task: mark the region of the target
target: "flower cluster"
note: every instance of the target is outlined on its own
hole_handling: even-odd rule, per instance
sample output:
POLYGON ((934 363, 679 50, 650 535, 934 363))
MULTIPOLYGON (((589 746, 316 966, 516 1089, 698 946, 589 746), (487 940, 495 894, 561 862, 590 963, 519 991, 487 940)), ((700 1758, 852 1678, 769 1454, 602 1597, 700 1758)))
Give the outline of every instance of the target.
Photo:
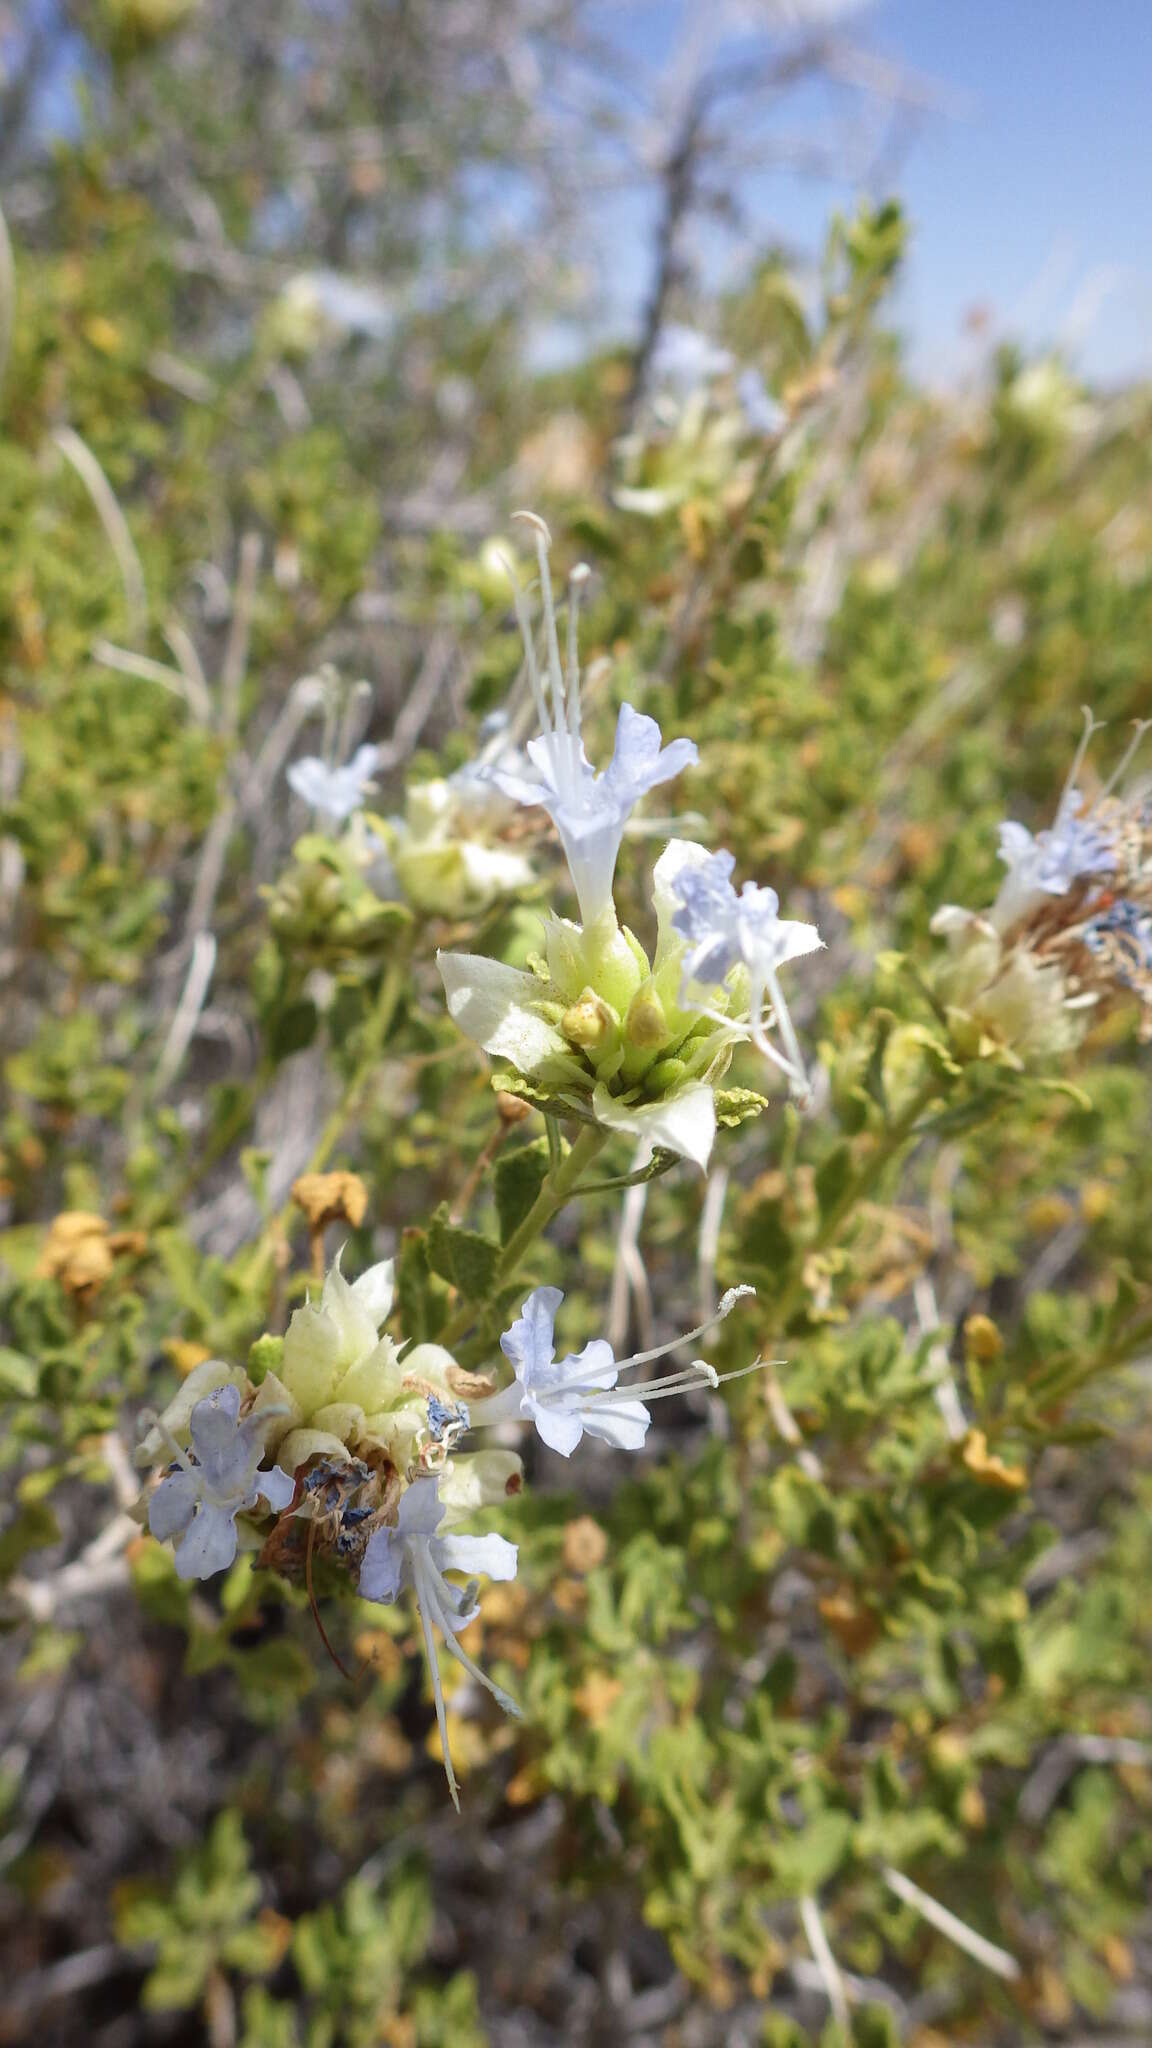
MULTIPOLYGON (((329 706, 325 753, 300 757, 287 767, 288 786, 312 810, 314 821, 336 839, 355 879, 366 883, 377 898, 405 903, 418 912, 458 918, 473 917, 532 885, 533 867, 515 843, 516 808, 487 771, 487 755, 445 777, 407 783, 402 814, 379 817, 370 810, 377 774, 390 764, 387 751, 375 743, 362 743, 347 757, 351 721, 368 685, 359 686, 347 699, 342 719, 331 708, 341 692, 331 672, 321 679, 329 706)), ((498 740, 495 756, 513 771, 520 758, 498 740)))
POLYGON ((1152 803, 1145 792, 1116 794, 1148 726, 1141 722, 1106 784, 1090 802, 1078 786, 1096 724, 1087 712, 1085 729, 1050 827, 1035 834, 1013 820, 1001 825, 999 851, 1007 871, 996 900, 985 914, 947 905, 934 916, 932 929, 949 940, 950 958, 936 980, 959 1047, 969 1053, 998 1049, 1017 1059, 1061 1052, 1076 1044, 1092 1015, 1135 995, 1141 1006, 1141 1036, 1152 1037, 1152 803))
POLYGON ((586 1434, 622 1451, 641 1449, 649 1426, 651 1401, 742 1375, 719 1376, 703 1359, 661 1379, 619 1383, 622 1376, 698 1339, 754 1289, 732 1288, 708 1322, 669 1343, 620 1361, 599 1337, 557 1362, 553 1329, 563 1293, 547 1286, 532 1291, 499 1345, 515 1376, 500 1390, 491 1378, 462 1371, 446 1348, 424 1343, 405 1350, 381 1328, 393 1305, 393 1264, 383 1261, 349 1285, 336 1261, 317 1301, 297 1309, 283 1341, 267 1338, 256 1348, 267 1368, 258 1386, 242 1370, 212 1359, 197 1366, 142 1440, 140 1462, 171 1461, 144 1510, 153 1536, 175 1543, 175 1568, 182 1579, 204 1580, 230 1567, 241 1543, 260 1552, 259 1562, 290 1576, 310 1573, 314 1549, 351 1570, 362 1599, 391 1605, 411 1588, 420 1616, 450 1792, 458 1804, 435 1639, 513 1715, 518 1706, 467 1654, 457 1638, 480 1611, 476 1579, 511 1580, 517 1573, 517 1548, 502 1536, 462 1533, 458 1524, 520 1492, 523 1468, 516 1452, 501 1448, 460 1451, 461 1440, 493 1427, 532 1422, 544 1444, 569 1458, 586 1434), (463 1587, 447 1574, 467 1574, 463 1587))
MULTIPOLYGON (((562 659, 545 526, 531 515, 522 515, 534 533, 544 618, 545 666, 538 662, 533 626, 518 584, 514 594, 540 733, 527 745, 528 772, 494 768, 491 777, 509 798, 547 811, 563 845, 577 900, 579 922, 550 913, 544 920, 543 951, 524 968, 474 954, 443 952, 439 958, 450 1013, 463 1032, 507 1066, 500 1083, 568 1117, 634 1136, 648 1157, 657 1149, 706 1165, 715 1139, 718 1091, 737 1043, 751 1041, 802 1095, 808 1091, 804 1065, 779 982, 780 967, 821 944, 814 926, 781 919, 775 892, 747 883, 739 898, 731 885, 732 857, 674 838, 655 863, 652 894, 658 936, 651 958, 636 935, 618 922, 613 893, 616 864, 626 826, 640 799, 696 761, 696 747, 686 738, 664 745, 658 722, 625 703, 619 710, 613 757, 602 773, 592 767, 584 747, 576 613, 584 570, 574 571, 569 590, 566 660, 562 659)), ((727 1121, 763 1105, 746 1093, 722 1107, 727 1121)))

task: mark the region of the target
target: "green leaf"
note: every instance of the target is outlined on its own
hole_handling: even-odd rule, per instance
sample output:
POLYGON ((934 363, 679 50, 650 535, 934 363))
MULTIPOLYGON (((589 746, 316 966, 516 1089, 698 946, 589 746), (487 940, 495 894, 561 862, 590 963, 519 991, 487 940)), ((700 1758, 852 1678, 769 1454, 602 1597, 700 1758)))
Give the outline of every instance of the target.
POLYGON ((397 1300, 402 1328, 406 1339, 414 1343, 434 1340, 447 1317, 447 1298, 442 1285, 435 1277, 430 1263, 428 1233, 410 1226, 402 1232, 396 1267, 397 1300))
POLYGON ((822 1216, 833 1211, 852 1179, 854 1169, 852 1148, 846 1140, 840 1140, 822 1162, 815 1175, 815 1189, 822 1216))
POLYGON ((502 1154, 497 1160, 494 1173, 494 1189, 501 1243, 505 1245, 533 1206, 549 1170, 549 1149, 547 1140, 543 1138, 502 1154))
POLYGON ((36 1365, 16 1351, 0 1346, 0 1395, 10 1394, 28 1398, 34 1396, 37 1390, 39 1375, 36 1365))
POLYGON ((816 1892, 834 1875, 847 1856, 853 1831, 853 1821, 848 1814, 830 1809, 818 1815, 804 1828, 794 1835, 772 1843, 771 1856, 777 1882, 786 1888, 790 1896, 816 1892))
POLYGON ((428 1258, 432 1271, 455 1286, 468 1302, 478 1302, 486 1299, 494 1287, 500 1255, 500 1246, 481 1234, 450 1224, 443 1210, 433 1217, 428 1234, 428 1258))

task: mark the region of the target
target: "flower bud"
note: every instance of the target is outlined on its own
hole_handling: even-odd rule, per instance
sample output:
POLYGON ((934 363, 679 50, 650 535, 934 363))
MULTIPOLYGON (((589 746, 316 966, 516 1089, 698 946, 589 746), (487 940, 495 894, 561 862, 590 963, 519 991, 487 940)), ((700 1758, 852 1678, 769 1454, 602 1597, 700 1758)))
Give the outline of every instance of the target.
POLYGON ((670 1036, 665 1009, 658 993, 650 981, 638 990, 629 1007, 625 1021, 625 1036, 632 1045, 649 1050, 655 1050, 667 1043, 670 1036))
POLYGON ((649 1097, 655 1097, 671 1090, 687 1076, 688 1069, 683 1061, 674 1057, 659 1061, 649 1072, 646 1078, 646 1090, 649 1097))
POLYGON ((577 1002, 564 1013, 561 1023, 563 1034, 570 1042, 588 1050, 594 1050, 603 1044, 613 1029, 616 1021, 611 1010, 591 987, 586 986, 577 1002))

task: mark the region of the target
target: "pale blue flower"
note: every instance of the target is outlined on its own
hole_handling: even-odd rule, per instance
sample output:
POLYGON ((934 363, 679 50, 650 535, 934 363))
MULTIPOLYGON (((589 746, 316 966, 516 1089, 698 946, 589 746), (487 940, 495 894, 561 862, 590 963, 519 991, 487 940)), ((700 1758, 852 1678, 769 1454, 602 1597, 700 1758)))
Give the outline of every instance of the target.
POLYGON ((786 410, 767 390, 760 372, 752 366, 741 371, 737 381, 737 393, 746 424, 750 432, 773 439, 782 432, 788 417, 786 410))
POLYGON ((728 374, 735 367, 732 354, 699 331, 681 323, 669 323, 661 330, 649 362, 648 379, 651 389, 666 391, 678 397, 686 397, 715 378, 728 374))
POLYGON ((478 1667, 455 1639, 480 1612, 475 1577, 463 1587, 448 1582, 444 1573, 456 1571, 507 1581, 516 1578, 518 1547, 496 1534, 479 1537, 438 1533, 446 1509, 433 1478, 416 1479, 400 1497, 396 1526, 377 1528, 367 1542, 358 1585, 363 1598, 392 1605, 409 1584, 416 1593, 449 1786, 454 1805, 460 1806, 450 1754, 444 1701, 439 1675, 434 1630, 439 1629, 451 1654, 510 1714, 519 1715, 518 1705, 478 1667))
POLYGON ((576 593, 580 577, 573 575, 568 624, 567 675, 562 664, 548 561, 549 535, 543 522, 522 514, 531 521, 536 538, 546 630, 549 701, 537 662, 533 632, 518 587, 514 593, 541 733, 526 747, 533 774, 496 766, 490 772, 499 789, 520 803, 543 806, 553 820, 562 842, 578 898, 582 922, 587 928, 610 909, 616 861, 628 818, 642 797, 696 761, 697 747, 685 737, 664 746, 658 722, 625 703, 620 709, 613 756, 608 768, 598 775, 587 759, 581 736, 580 673, 576 640, 576 593))
POLYGON ((1065 895, 1080 878, 1111 872, 1116 866, 1116 853, 1110 834, 1084 810, 1084 800, 1077 789, 1069 789, 1063 798, 1053 826, 1034 835, 1020 823, 1008 820, 1000 825, 999 854, 1009 871, 1004 890, 1020 901, 1035 894, 1065 895))
POLYGON ((305 757, 291 764, 287 771, 287 779, 294 792, 313 808, 337 823, 341 823, 362 807, 374 773, 382 757, 379 746, 367 743, 360 746, 351 760, 342 766, 330 767, 318 757, 305 757))
POLYGON ((543 1443, 568 1458, 587 1433, 622 1451, 642 1448, 651 1419, 645 1402, 704 1384, 719 1385, 717 1374, 701 1360, 684 1371, 655 1381, 618 1388, 619 1373, 659 1358, 700 1336, 728 1314, 739 1298, 756 1291, 748 1286, 729 1290, 714 1317, 693 1330, 651 1350, 617 1361, 608 1341, 594 1338, 581 1352, 555 1360, 554 1324, 564 1293, 553 1286, 534 1289, 523 1303, 521 1315, 501 1338, 501 1349, 514 1368, 515 1381, 495 1395, 472 1404, 471 1419, 476 1427, 516 1419, 532 1420, 543 1443))
POLYGON ((750 1030, 753 1043, 804 1091, 807 1084, 800 1049, 777 977, 778 969, 788 961, 819 949, 823 944, 814 925, 779 917, 779 900, 775 890, 746 881, 739 896, 730 881, 735 858, 723 850, 699 865, 682 867, 670 885, 679 905, 672 918, 673 927, 687 943, 682 968, 682 1001, 703 1009, 692 997, 692 987, 719 987, 733 970, 741 965, 748 974, 750 1030), (784 1055, 766 1038, 765 1004, 770 1002, 774 1020, 778 1022, 786 1050, 784 1055))
POLYGON ((237 1514, 252 1510, 261 1496, 276 1513, 288 1507, 296 1490, 294 1480, 277 1466, 268 1471, 258 1471, 270 1410, 239 1420, 240 1392, 235 1385, 226 1385, 194 1406, 189 1423, 193 1454, 184 1451, 170 1438, 170 1446, 179 1466, 162 1481, 148 1505, 150 1532, 160 1541, 176 1539, 174 1552, 177 1574, 183 1579, 205 1579, 228 1568, 236 1556, 238 1540, 235 1524, 237 1514))

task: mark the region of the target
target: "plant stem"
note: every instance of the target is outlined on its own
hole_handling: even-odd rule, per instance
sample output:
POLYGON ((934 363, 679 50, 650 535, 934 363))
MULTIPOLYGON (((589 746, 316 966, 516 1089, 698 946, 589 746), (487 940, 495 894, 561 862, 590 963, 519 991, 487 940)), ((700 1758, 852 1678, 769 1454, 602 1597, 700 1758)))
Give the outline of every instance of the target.
MULTIPOLYGON (((585 1125, 564 1158, 546 1177, 535 1202, 505 1244, 495 1270, 494 1283, 496 1287, 513 1278, 527 1250, 572 1196, 585 1169, 605 1144, 609 1134, 595 1125, 585 1125)), ((436 1338, 448 1350, 468 1329, 479 1313, 478 1305, 462 1303, 436 1338)))

